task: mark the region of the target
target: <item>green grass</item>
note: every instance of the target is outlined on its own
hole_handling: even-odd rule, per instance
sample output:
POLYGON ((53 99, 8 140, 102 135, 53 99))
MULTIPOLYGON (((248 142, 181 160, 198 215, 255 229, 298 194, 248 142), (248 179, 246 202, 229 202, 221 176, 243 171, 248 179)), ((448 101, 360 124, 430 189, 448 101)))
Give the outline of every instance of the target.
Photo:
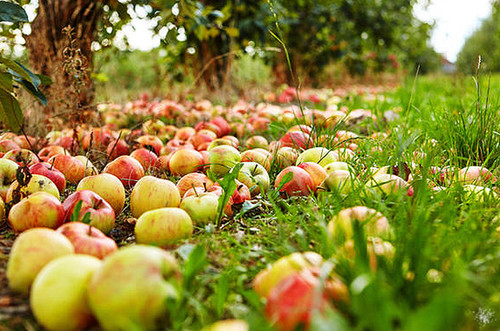
MULTIPOLYGON (((200 245, 185 262, 185 266, 193 264, 178 313, 172 315, 174 329, 196 329, 222 318, 242 318, 247 320, 255 331, 269 328, 263 316, 264 304, 251 289, 251 282, 258 272, 279 258, 293 252, 314 251, 322 255, 349 288, 351 304, 347 308, 316 317, 311 328, 319 330, 343 329, 364 330, 492 330, 500 328, 500 246, 494 218, 498 213, 498 199, 480 201, 466 198, 461 185, 453 185, 444 192, 432 192, 425 183, 430 166, 445 166, 486 165, 497 175, 497 160, 498 105, 495 99, 500 89, 500 76, 491 78, 490 92, 487 96, 488 77, 480 78, 480 97, 471 77, 418 77, 416 82, 411 78, 398 90, 388 93, 383 101, 371 102, 355 95, 341 102, 350 109, 363 108, 370 110, 379 117, 379 123, 370 123, 363 129, 368 134, 381 130, 390 134, 382 146, 382 151, 371 151, 374 143, 370 138, 357 140, 363 153, 351 163, 358 174, 372 166, 409 164, 416 172, 415 196, 409 197, 404 193, 387 196, 368 194, 363 187, 346 196, 330 193, 304 198, 281 199, 276 191, 271 190, 264 201, 257 202, 253 209, 230 220, 224 219, 220 228, 209 227, 199 228, 188 245, 200 245), (342 246, 331 241, 326 230, 326 223, 342 208, 363 204, 381 212, 388 218, 394 232, 386 239, 394 246, 394 257, 379 258, 376 270, 371 269, 365 253, 351 260, 343 252, 342 246), (383 114, 388 109, 398 110, 400 118, 393 122, 382 122, 383 114), (459 126, 464 118, 469 118, 468 125, 459 126), (453 115, 458 111, 463 117, 453 115)), ((355 229, 355 247, 358 252, 366 252, 367 243, 361 229, 355 229)), ((283 123, 275 123, 267 136, 278 139, 283 132, 283 123)), ((317 129, 320 133, 331 134, 344 127, 342 123, 332 130, 317 129)), ((273 182, 278 172, 274 166, 271 175, 273 182)), ((179 250, 188 250, 193 246, 183 246, 179 250)), ((359 126, 350 129, 359 133, 359 126)))

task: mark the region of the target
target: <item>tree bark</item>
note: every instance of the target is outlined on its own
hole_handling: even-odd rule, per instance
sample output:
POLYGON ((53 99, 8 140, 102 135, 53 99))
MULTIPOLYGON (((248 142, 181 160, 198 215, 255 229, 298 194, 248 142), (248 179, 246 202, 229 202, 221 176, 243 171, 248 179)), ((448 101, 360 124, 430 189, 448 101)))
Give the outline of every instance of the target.
POLYGON ((69 26, 73 28, 73 38, 80 49, 80 54, 88 61, 84 61, 87 71, 91 71, 93 58, 91 50, 92 41, 96 40, 97 25, 103 14, 103 2, 94 0, 39 0, 39 6, 38 13, 31 25, 31 34, 27 36, 26 41, 29 57, 30 65, 34 72, 49 76, 54 83, 44 89, 48 101, 46 107, 39 105, 31 110, 34 118, 39 117, 41 113, 45 120, 44 127, 50 129, 66 124, 68 120, 74 120, 76 113, 91 109, 94 99, 93 87, 88 74, 86 84, 80 88, 79 92, 75 92, 75 78, 65 72, 64 66, 65 60, 64 51, 69 45, 69 39, 63 32, 64 28, 69 26))

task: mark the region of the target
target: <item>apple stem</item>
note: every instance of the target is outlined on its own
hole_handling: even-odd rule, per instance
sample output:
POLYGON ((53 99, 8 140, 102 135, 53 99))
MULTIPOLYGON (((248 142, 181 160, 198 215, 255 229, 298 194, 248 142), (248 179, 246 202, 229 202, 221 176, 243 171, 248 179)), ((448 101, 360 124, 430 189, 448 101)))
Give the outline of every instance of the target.
POLYGON ((93 226, 89 225, 88 235, 91 236, 92 232, 92 227, 93 226))
POLYGON ((101 204, 103 201, 103 199, 99 199, 95 205, 94 208, 98 208, 101 204))
POLYGON ((255 172, 258 166, 258 164, 256 164, 253 170, 253 172, 255 172))
POLYGON ((194 187, 194 183, 191 183, 191 185, 193 189, 196 196, 197 197, 199 197, 199 195, 197 191, 195 185, 194 187))
POLYGON ((203 182, 203 186, 206 193, 207 190, 207 186, 206 182, 203 182))
POLYGON ((238 192, 242 189, 244 185, 242 184, 240 184, 237 189, 238 192))

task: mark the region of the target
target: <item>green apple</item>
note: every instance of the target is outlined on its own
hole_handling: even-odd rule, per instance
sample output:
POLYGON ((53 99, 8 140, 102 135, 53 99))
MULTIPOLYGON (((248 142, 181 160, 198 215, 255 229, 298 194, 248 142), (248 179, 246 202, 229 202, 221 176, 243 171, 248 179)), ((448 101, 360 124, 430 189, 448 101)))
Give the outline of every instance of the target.
POLYGON ((482 202, 495 200, 497 199, 497 195, 491 188, 475 185, 470 184, 468 185, 464 185, 463 190, 464 188, 465 194, 465 200, 472 199, 482 202))
POLYGON ((338 161, 338 154, 335 152, 323 147, 315 147, 306 150, 299 155, 296 162, 296 165, 306 162, 312 162, 317 163, 324 167, 330 163, 338 161))
POLYGON ((395 175, 389 174, 380 173, 373 176, 372 179, 366 185, 370 188, 374 188, 385 194, 389 194, 394 193, 402 189, 406 189, 408 187, 408 183, 402 178, 395 175))
POLYGON ((74 248, 70 240, 62 234, 47 228, 34 228, 26 231, 19 235, 14 242, 10 253, 6 271, 9 287, 15 291, 27 294, 33 281, 42 268, 49 262, 54 259, 62 256, 74 253, 74 248))
POLYGON ((358 220, 363 227, 364 233, 368 236, 386 236, 389 234, 390 228, 388 221, 380 212, 365 206, 357 206, 341 210, 338 214, 334 216, 328 224, 328 231, 335 241, 343 242, 353 238, 353 222, 358 220))
POLYGON ((219 196, 213 193, 207 193, 197 194, 184 198, 180 204, 180 208, 186 211, 189 215, 194 223, 194 224, 199 225, 213 223, 217 220, 217 212, 219 196))
POLYGON ((178 294, 176 288, 172 282, 178 280, 180 273, 179 265, 173 255, 157 247, 141 245, 136 245, 122 248, 109 256, 103 261, 102 267, 95 272, 89 284, 88 293, 90 307, 104 330, 153 330, 159 327, 159 322, 168 315, 166 302, 170 298, 176 298, 178 294))
POLYGON ((40 272, 35 279, 33 283, 30 295, 30 303, 31 309, 37 321, 47 330, 80 330, 86 328, 95 322, 93 315, 88 303, 87 287, 90 280, 95 271, 101 266, 101 261, 97 258, 89 255, 77 254, 73 254, 57 258, 48 263, 40 272))
POLYGON ((222 177, 229 172, 229 171, 233 166, 241 161, 241 155, 237 149, 231 146, 227 145, 217 146, 210 150, 209 155, 210 170, 218 177, 222 177))
MULTIPOLYGON (((26 197, 36 192, 44 191, 51 194, 58 199, 60 199, 59 191, 56 185, 48 178, 41 175, 33 174, 27 186, 24 186, 20 189, 21 197, 26 197)), ((6 198, 5 202, 9 202, 13 199, 13 195, 14 191, 18 188, 19 184, 16 179, 11 185, 8 190, 6 194, 6 198)))
POLYGON ((6 195, 10 185, 16 180, 16 172, 18 167, 19 167, 17 163, 13 161, 8 159, 0 158, 0 198, 6 200, 6 195))
POLYGON ((349 171, 351 170, 349 164, 345 162, 337 161, 336 162, 332 162, 326 165, 324 168, 327 174, 330 174, 332 171, 337 170, 344 170, 349 171))
POLYGON ((249 330, 249 326, 247 322, 243 320, 233 319, 229 319, 231 320, 224 320, 218 321, 209 326, 202 329, 202 331, 247 331, 249 330))
POLYGON ((299 154, 299 152, 295 149, 291 147, 282 147, 277 150, 274 154, 273 160, 275 164, 277 164, 279 169, 281 169, 286 168, 295 164, 298 158, 299 154))
POLYGON ((358 181, 352 173, 346 170, 332 170, 328 175, 320 186, 328 191, 334 191, 341 194, 347 194, 351 192, 351 191, 358 186, 358 181))
POLYGON ((138 181, 134 187, 130 197, 130 208, 133 217, 137 218, 147 211, 165 207, 178 207, 181 199, 179 191, 176 185, 171 181, 150 176, 145 176, 138 181))
POLYGON ((261 191, 261 187, 266 192, 269 188, 270 184, 270 180, 269 175, 265 168, 260 164, 256 162, 244 162, 238 174, 238 180, 244 184, 249 188, 252 196, 258 195, 261 191))
POLYGON ((178 240, 190 237, 193 231, 193 223, 188 213, 181 208, 166 207, 147 211, 140 216, 135 226, 135 235, 137 243, 142 244, 147 244, 159 246, 168 246, 178 240))
POLYGON ((321 266, 323 262, 323 258, 318 254, 314 252, 304 252, 302 253, 294 253, 281 258, 276 261, 266 269, 259 272, 253 282, 253 289, 262 297, 267 297, 271 291, 280 281, 293 274, 308 268, 321 266))

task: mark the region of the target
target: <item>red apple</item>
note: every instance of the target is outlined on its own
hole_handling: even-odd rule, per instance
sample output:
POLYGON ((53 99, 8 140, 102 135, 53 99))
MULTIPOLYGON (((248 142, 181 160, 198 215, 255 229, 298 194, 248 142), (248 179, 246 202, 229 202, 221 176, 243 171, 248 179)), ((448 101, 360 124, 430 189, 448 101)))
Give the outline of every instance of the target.
POLYGON ((214 185, 213 181, 211 180, 205 175, 201 173, 189 173, 181 178, 177 184, 177 187, 181 196, 184 196, 185 193, 194 186, 197 187, 202 187, 206 186, 207 188, 212 186, 213 185, 214 185))
POLYGON ((104 168, 103 173, 108 173, 113 175, 120 179, 125 188, 129 188, 134 186, 137 181, 145 175, 144 169, 140 162, 134 158, 125 154, 124 156, 120 156, 111 162, 104 168))
POLYGON ((180 149, 174 152, 173 153, 169 161, 169 168, 173 175, 178 176, 183 176, 188 174, 194 172, 201 170, 204 163, 204 159, 201 153, 193 149, 189 149, 185 148, 184 149, 180 149))
POLYGON ((157 168, 158 162, 158 156, 153 152, 149 150, 144 148, 140 148, 133 151, 130 155, 132 157, 139 161, 143 167, 145 171, 150 171, 157 168))
POLYGON ((67 155, 58 154, 49 159, 47 162, 64 174, 67 181, 73 184, 77 184, 81 179, 85 177, 85 165, 79 160, 74 157, 67 155))
POLYGON ((123 139, 119 139, 118 142, 115 140, 110 142, 106 150, 106 154, 109 156, 110 160, 113 160, 120 156, 129 154, 129 146, 127 142, 123 139))
POLYGON ((90 225, 79 222, 69 222, 59 227, 56 231, 67 237, 73 245, 77 254, 85 254, 94 256, 101 259, 112 253, 118 249, 116 242, 102 233, 100 230, 90 225))
POLYGON ((327 174, 325 170, 322 166, 317 163, 311 162, 306 162, 299 164, 298 167, 304 169, 311 177, 313 181, 314 191, 316 191, 316 188, 324 181, 327 176, 327 174))
POLYGON ((51 158, 52 156, 60 154, 68 154, 68 153, 63 147, 59 146, 47 146, 43 148, 38 152, 38 155, 41 159, 46 161, 47 160, 51 158))
POLYGON ((147 148, 145 149, 151 150, 157 155, 159 155, 163 145, 162 141, 156 136, 149 135, 145 135, 136 139, 137 143, 138 142, 142 148, 147 148))
POLYGON ((63 204, 65 214, 64 217, 65 220, 70 220, 71 216, 78 201, 82 201, 80 212, 78 218, 79 222, 83 219, 86 213, 90 213, 90 221, 89 225, 93 226, 105 233, 109 233, 114 226, 115 222, 115 214, 113 208, 101 197, 95 192, 88 190, 81 190, 73 193, 67 197, 63 204))
POLYGON ((278 175, 275 181, 275 187, 278 188, 281 184, 281 182, 285 176, 289 173, 293 174, 290 180, 281 187, 280 192, 284 192, 290 196, 305 196, 310 194, 314 189, 314 184, 312 179, 310 175, 303 169, 296 166, 290 166, 281 171, 278 175))
POLYGON ((30 173, 35 174, 42 175, 48 178, 56 185, 58 189, 61 194, 63 193, 66 187, 66 179, 63 173, 61 172, 50 164, 46 162, 41 162, 33 165, 29 167, 30 173))

